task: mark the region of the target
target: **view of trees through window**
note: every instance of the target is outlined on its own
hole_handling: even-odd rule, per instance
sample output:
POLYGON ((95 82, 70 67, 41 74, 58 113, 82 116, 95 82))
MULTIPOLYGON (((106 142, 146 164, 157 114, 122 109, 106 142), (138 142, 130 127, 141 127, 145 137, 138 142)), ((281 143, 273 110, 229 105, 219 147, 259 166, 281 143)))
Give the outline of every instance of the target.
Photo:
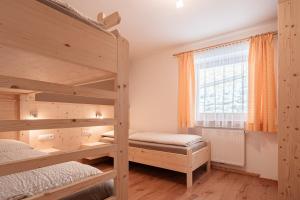
POLYGON ((197 53, 195 55, 196 89, 196 120, 199 121, 204 122, 204 124, 213 124, 213 126, 231 126, 236 127, 243 126, 242 123, 247 119, 245 119, 248 108, 248 59, 249 43, 239 43, 228 46, 221 47, 197 53))

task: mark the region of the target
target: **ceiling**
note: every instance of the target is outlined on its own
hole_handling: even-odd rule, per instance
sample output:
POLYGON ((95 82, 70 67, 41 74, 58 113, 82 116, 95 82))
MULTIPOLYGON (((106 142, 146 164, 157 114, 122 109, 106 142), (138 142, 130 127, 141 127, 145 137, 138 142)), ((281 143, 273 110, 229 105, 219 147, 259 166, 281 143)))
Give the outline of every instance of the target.
POLYGON ((122 17, 122 21, 118 28, 123 36, 129 40, 131 48, 131 58, 133 59, 161 49, 180 45, 234 31, 259 25, 277 19, 277 0, 184 0, 184 8, 176 9, 176 0, 60 0, 66 2, 83 14, 95 20, 97 15, 100 11, 108 14, 115 11, 119 11, 122 17))

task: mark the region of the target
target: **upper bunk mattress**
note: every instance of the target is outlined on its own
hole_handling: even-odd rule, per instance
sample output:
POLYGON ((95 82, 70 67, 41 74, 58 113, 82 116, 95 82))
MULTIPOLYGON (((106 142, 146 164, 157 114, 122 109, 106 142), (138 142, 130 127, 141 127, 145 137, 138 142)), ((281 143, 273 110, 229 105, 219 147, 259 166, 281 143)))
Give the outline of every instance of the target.
POLYGON ((88 25, 92 26, 100 30, 104 31, 104 29, 95 21, 84 15, 74 8, 69 5, 68 3, 62 2, 58 0, 37 0, 40 2, 46 5, 63 13, 78 20, 83 22, 88 25))
MULTIPOLYGON (((59 187, 64 186, 83 179, 92 176, 102 173, 101 171, 93 167, 79 163, 79 162, 72 161, 28 171, 8 175, 0 177, 0 200, 17 200, 22 199, 59 187)), ((0 140, 0 165, 8 162, 22 160, 22 159, 31 158, 47 155, 46 153, 40 152, 33 149, 27 144, 12 140, 0 140)), ((82 197, 87 200, 102 200, 113 195, 113 181, 108 181, 104 183, 96 185, 86 190, 81 191, 73 195, 63 198, 66 200, 75 200, 83 199, 82 197)))

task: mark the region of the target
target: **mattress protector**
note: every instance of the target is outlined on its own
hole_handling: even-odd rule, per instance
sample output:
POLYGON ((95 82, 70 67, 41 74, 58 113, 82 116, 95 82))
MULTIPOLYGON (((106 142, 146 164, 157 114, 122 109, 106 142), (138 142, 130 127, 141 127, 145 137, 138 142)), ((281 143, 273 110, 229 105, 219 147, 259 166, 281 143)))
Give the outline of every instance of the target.
MULTIPOLYGON (((101 171, 93 167, 79 163, 79 162, 72 161, 68 162, 27 171, 4 176, 0 176, 0 200, 19 200, 59 187, 102 173, 101 171)), ((22 149, 18 141, 9 141, 9 142, 2 140, 2 144, 0 143, 0 164, 31 158, 33 158, 47 155, 47 153, 41 152, 27 147, 24 142, 22 149)), ((111 196, 113 192, 113 180, 95 186, 89 190, 85 191, 81 191, 71 196, 63 199, 72 200, 77 200, 80 196, 84 195, 86 200, 99 200, 111 196)))
POLYGON ((98 169, 76 162, 75 161, 59 164, 37 169, 0 177, 0 200, 10 200, 12 199, 17 200, 32 196, 43 192, 49 190, 72 183, 81 180, 81 179, 101 173, 98 169))
POLYGON ((171 145, 182 146, 187 147, 199 142, 203 141, 202 137, 197 135, 183 134, 164 133, 150 132, 145 132, 141 133, 137 133, 130 135, 129 139, 131 140, 138 141, 163 144, 171 145))
MULTIPOLYGON (((129 140, 134 141, 146 142, 153 143, 179 146, 188 147, 194 144, 204 141, 202 137, 202 136, 197 135, 185 134, 165 133, 155 132, 136 132, 129 135, 129 140)), ((101 135, 104 137, 113 138, 114 136, 114 131, 110 131, 103 134, 101 135)))

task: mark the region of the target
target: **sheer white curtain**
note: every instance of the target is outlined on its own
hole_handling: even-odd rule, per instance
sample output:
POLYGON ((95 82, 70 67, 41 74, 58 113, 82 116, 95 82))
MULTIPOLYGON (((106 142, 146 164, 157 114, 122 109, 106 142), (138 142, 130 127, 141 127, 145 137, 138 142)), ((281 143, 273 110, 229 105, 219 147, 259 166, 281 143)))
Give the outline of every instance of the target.
POLYGON ((248 108, 248 62, 249 42, 244 42, 207 50, 195 54, 196 91, 196 120, 198 125, 206 127, 242 128, 244 128, 244 123, 246 120, 248 108))

